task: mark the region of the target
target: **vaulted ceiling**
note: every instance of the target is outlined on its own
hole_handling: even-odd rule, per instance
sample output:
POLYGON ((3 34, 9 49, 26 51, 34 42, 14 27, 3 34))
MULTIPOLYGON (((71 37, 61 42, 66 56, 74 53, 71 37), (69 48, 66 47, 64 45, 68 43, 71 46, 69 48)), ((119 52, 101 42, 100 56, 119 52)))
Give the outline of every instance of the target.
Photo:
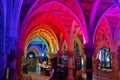
MULTIPOLYGON (((95 17, 95 21, 97 21, 103 14, 108 8, 114 4, 113 1, 114 0, 98 0, 98 3, 100 1, 99 5, 97 5, 99 6, 95 5, 95 1, 97 0, 79 0, 80 4, 81 5, 85 15, 86 19, 86 21, 89 21, 92 9, 96 7, 97 7, 97 9, 95 17)), ((97 25, 97 22, 96 23, 97 25)))
MULTIPOLYGON (((114 31, 114 26, 119 23, 120 18, 119 14, 120 12, 119 8, 117 11, 116 8, 117 8, 113 0, 76 0, 52 0, 54 1, 48 0, 23 0, 23 2, 20 14, 20 25, 21 25, 19 29, 23 30, 23 34, 24 34, 27 36, 32 29, 35 27, 33 26, 44 24, 44 25, 48 25, 54 32, 59 40, 59 37, 61 33, 63 34, 64 38, 68 38, 68 34, 70 33, 72 29, 71 30, 74 21, 75 21, 74 25, 73 34, 75 34, 78 30, 77 35, 81 40, 83 40, 83 36, 89 36, 88 30, 92 27, 90 25, 92 22, 93 26, 93 31, 95 31, 95 30, 102 19, 104 16, 105 18, 105 19, 108 23, 108 24, 114 31), (112 8, 114 10, 109 10, 112 8), (88 35, 84 35, 87 34, 88 34, 88 35)), ((86 38, 87 40, 87 37, 86 38)))

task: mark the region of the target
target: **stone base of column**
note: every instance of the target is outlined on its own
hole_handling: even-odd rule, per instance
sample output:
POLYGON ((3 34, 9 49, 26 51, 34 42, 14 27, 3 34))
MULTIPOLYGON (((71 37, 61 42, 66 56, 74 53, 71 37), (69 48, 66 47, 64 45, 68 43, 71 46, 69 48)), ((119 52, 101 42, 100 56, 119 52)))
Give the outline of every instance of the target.
MULTIPOLYGON (((6 80, 6 73, 7 61, 7 55, 5 54, 4 56, 0 56, 0 80, 6 80)), ((4 54, 4 53, 3 52, 3 54, 4 54)))
POLYGON ((93 80, 93 78, 92 73, 87 73, 87 79, 85 80, 93 80))
POLYGON ((86 70, 87 74, 86 72, 87 79, 85 80, 93 80, 93 70, 92 69, 88 69, 86 70))
POLYGON ((71 77, 67 77, 67 80, 74 80, 74 77, 70 76, 71 77))

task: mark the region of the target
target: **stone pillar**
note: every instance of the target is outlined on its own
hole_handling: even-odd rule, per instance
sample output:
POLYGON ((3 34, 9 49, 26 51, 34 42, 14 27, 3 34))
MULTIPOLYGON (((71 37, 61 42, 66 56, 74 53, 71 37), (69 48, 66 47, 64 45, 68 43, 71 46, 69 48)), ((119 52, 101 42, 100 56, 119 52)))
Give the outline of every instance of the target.
MULTIPOLYGON (((4 30, 6 30, 5 26, 6 28, 5 23, 5 19, 4 21, 5 17, 3 11, 4 11, 3 8, 0 8, 0 80, 6 80, 4 78, 5 74, 6 64, 7 57, 5 51, 5 35, 6 31, 4 30)), ((1 6, 3 7, 6 5, 4 4, 1 6)), ((1 4, 2 2, 2 0, 0 2, 1 4)))
POLYGON ((52 60, 52 67, 54 68, 54 72, 53 75, 56 75, 57 71, 57 57, 54 57, 52 60))
POLYGON ((12 80, 16 80, 16 75, 17 77, 16 72, 17 72, 16 67, 17 59, 14 59, 11 64, 9 68, 9 72, 10 70, 9 74, 9 78, 8 79, 12 80))
POLYGON ((94 47, 90 46, 92 47, 85 46, 84 50, 86 55, 86 73, 87 77, 86 80, 92 80, 93 78, 93 73, 92 60, 92 56, 94 52, 94 47))
POLYGON ((3 55, 5 56, 0 56, 0 80, 5 80, 6 78, 6 72, 7 60, 7 55, 3 55))
POLYGON ((16 47, 16 43, 17 39, 16 38, 9 35, 9 34, 7 35, 6 36, 6 40, 5 49, 7 56, 7 67, 5 68, 9 68, 8 79, 12 80, 16 80, 16 67, 17 60, 16 56, 17 58, 16 53, 16 49, 17 51, 16 47))
POLYGON ((22 75, 21 77, 22 73, 22 58, 24 53, 23 52, 22 48, 17 48, 17 66, 16 64, 17 70, 17 80, 22 80, 22 75))
POLYGON ((58 52, 58 56, 62 56, 63 55, 63 51, 59 50, 58 52))
POLYGON ((63 53, 63 51, 58 51, 57 58, 58 56, 58 64, 62 63, 61 62, 61 60, 63 53))
POLYGON ((112 63, 111 66, 112 64, 113 76, 114 76, 112 80, 119 80, 118 77, 119 73, 118 70, 119 72, 118 67, 117 54, 116 56, 115 52, 111 52, 112 59, 112 63))
POLYGON ((16 80, 16 75, 17 77, 16 73, 17 73, 16 67, 17 59, 16 54, 16 50, 14 49, 12 49, 9 55, 9 61, 10 59, 9 66, 9 74, 8 79, 11 80, 16 80))
POLYGON ((68 75, 67 80, 74 80, 73 73, 73 69, 72 58, 74 54, 74 51, 66 51, 68 58, 68 75))

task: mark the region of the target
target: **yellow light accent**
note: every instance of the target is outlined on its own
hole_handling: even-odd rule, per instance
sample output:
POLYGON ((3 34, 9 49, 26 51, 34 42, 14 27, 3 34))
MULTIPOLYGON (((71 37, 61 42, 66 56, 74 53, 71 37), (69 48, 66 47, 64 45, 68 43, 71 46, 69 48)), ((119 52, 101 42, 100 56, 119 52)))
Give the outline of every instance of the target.
POLYGON ((53 30, 48 26, 44 25, 39 25, 41 26, 34 26, 36 27, 32 29, 27 37, 25 43, 24 48, 25 54, 26 52, 26 47, 28 43, 29 45, 30 40, 31 40, 36 37, 41 37, 46 40, 49 44, 49 46, 51 50, 49 53, 56 53, 56 49, 55 51, 56 47, 58 48, 58 41, 56 36, 53 30))

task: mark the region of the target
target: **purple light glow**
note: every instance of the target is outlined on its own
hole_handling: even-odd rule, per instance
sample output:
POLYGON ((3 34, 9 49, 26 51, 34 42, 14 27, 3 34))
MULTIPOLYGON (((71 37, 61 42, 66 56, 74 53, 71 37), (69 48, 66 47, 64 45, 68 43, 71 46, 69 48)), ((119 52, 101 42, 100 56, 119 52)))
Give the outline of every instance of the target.
MULTIPOLYGON (((93 42, 94 44, 95 36, 95 35, 97 31, 97 29, 101 23, 102 19, 104 18, 106 14, 108 14, 109 11, 110 13, 115 5, 112 6, 106 10, 97 23, 93 37, 93 42)), ((109 27, 110 27, 110 26, 109 25, 109 27)))

